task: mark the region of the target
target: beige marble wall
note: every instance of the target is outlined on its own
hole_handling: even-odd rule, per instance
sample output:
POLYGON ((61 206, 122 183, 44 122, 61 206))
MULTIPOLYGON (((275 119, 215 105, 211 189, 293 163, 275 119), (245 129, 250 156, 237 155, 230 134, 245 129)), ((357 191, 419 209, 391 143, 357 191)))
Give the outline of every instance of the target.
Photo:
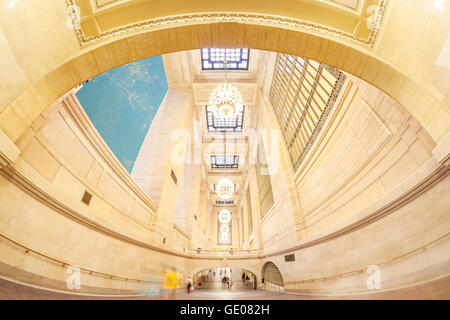
MULTIPOLYGON (((187 89, 170 89, 157 112, 139 152, 131 175, 139 185, 159 207, 155 224, 155 228, 160 236, 162 245, 174 246, 183 251, 189 250, 189 235, 194 212, 192 211, 185 215, 182 214, 180 207, 183 197, 189 196, 185 188, 191 188, 189 175, 194 174, 195 168, 191 168, 185 162, 189 157, 190 151, 186 152, 187 147, 191 146, 192 127, 194 114, 191 91, 187 89), (179 227, 185 232, 177 233, 172 244, 172 235, 173 225, 178 222, 179 227), (172 170, 177 180, 175 184, 171 176, 172 170), (180 219, 184 219, 186 223, 180 223, 180 219)), ((195 196, 193 189, 189 194, 195 196)), ((193 205, 196 199, 191 199, 193 205)))
POLYGON ((17 143, 21 153, 13 166, 3 169, 0 178, 0 202, 1 264, 0 273, 4 276, 29 283, 66 290, 67 265, 82 267, 82 291, 104 293, 136 293, 145 283, 134 280, 144 280, 147 275, 161 276, 163 271, 175 265, 184 273, 188 271, 188 259, 159 252, 159 239, 154 231, 153 220, 157 213, 157 206, 133 183, 132 179, 104 143, 94 143, 99 133, 87 134, 89 130, 94 130, 92 124, 80 131, 83 122, 88 120, 72 91, 56 103, 43 115, 31 125, 17 143), (86 189, 93 195, 89 206, 80 201, 86 189))
POLYGON ((387 194, 422 166, 432 155, 432 150, 436 146, 432 139, 414 118, 398 103, 377 89, 358 79, 350 77, 340 102, 330 120, 333 124, 302 165, 296 183, 305 217, 308 236, 326 230, 339 221, 345 220, 387 194))
MULTIPOLYGON (((269 257, 264 261, 272 261, 278 266, 284 277, 286 290, 307 293, 341 293, 370 292, 366 285, 369 275, 366 271, 370 265, 380 266, 382 275, 382 289, 386 290, 398 287, 414 285, 447 276, 450 271, 450 257, 448 252, 450 223, 448 216, 450 203, 445 193, 449 186, 448 163, 449 137, 437 147, 433 140, 413 117, 396 101, 362 80, 349 76, 332 113, 313 147, 295 174, 283 174, 283 170, 289 171, 289 159, 271 178, 275 202, 274 211, 262 221, 264 251, 269 257), (293 198, 289 196, 289 186, 293 183, 299 206, 291 205, 298 210, 288 209, 293 198), (296 262, 284 262, 285 254, 295 254, 296 262), (295 214, 299 214, 301 223, 295 228, 295 214)), ((259 128, 277 128, 277 123, 269 121, 274 116, 269 102, 260 101, 260 112, 268 116, 260 123, 259 128)), ((281 159, 285 158, 286 151, 280 145, 281 159)))
MULTIPOLYGON (((0 275, 30 284, 66 291, 67 267, 71 265, 81 267, 81 292, 104 294, 134 294, 142 292, 148 285, 146 281, 150 275, 160 279, 165 271, 174 267, 185 277, 200 265, 204 268, 216 263, 217 259, 190 258, 191 235, 174 224, 174 205, 179 194, 177 188, 163 187, 161 200, 162 206, 156 205, 132 179, 102 140, 78 103, 73 91, 60 99, 43 115, 31 125, 17 143, 21 151, 14 165, 2 168, 0 178, 0 247, 0 275), (89 191, 93 196, 89 206, 80 202, 85 190, 89 191), (166 243, 162 244, 162 237, 166 237, 166 243)), ((188 128, 192 120, 192 104, 185 93, 181 93, 185 109, 181 117, 174 115, 180 128, 188 128)), ((191 221, 196 241, 205 241, 204 228, 210 210, 200 210, 198 221, 191 221)), ((179 177, 184 175, 186 167, 175 163, 172 167, 179 177)), ((245 267, 251 262, 243 261, 236 264, 245 267)), ((164 183, 174 183, 168 174, 164 183)), ((186 180, 192 172, 187 172, 186 180)))
MULTIPOLYGON (((156 208, 142 195, 112 172, 112 168, 87 148, 82 136, 70 136, 70 119, 49 106, 60 96, 85 80, 119 65, 158 54, 210 46, 238 46, 291 53, 321 61, 360 77, 384 91, 402 105, 386 103, 389 99, 362 86, 353 96, 365 95, 367 104, 357 99, 348 104, 355 112, 341 115, 344 126, 324 144, 324 151, 339 153, 342 164, 351 161, 355 165, 332 168, 321 156, 297 181, 300 207, 305 211, 304 220, 300 212, 286 221, 295 221, 299 248, 295 249, 297 262, 285 265, 282 252, 266 253, 286 276, 287 287, 303 291, 320 290, 365 291, 360 278, 342 277, 336 273, 364 269, 368 263, 386 266, 387 287, 406 285, 448 273, 448 241, 445 236, 449 229, 447 196, 448 182, 445 160, 448 155, 449 110, 448 65, 448 3, 442 12, 430 1, 391 0, 378 38, 373 50, 336 38, 316 33, 273 26, 238 23, 207 23, 164 28, 123 35, 84 49, 79 49, 73 30, 66 28, 67 18, 62 2, 43 0, 38 3, 21 2, 22 10, 8 11, 2 6, 0 13, 0 45, 7 64, 1 68, 11 77, 2 82, 0 112, 1 216, 1 231, 10 238, 49 255, 99 271, 132 277, 164 269, 164 265, 172 262, 187 271, 190 267, 187 259, 146 248, 153 238, 149 222, 156 208), (96 193, 88 209, 79 201, 85 188, 96 193), (331 194, 319 187, 326 177, 338 192, 331 194), (372 217, 376 212, 378 219, 363 222, 365 217, 372 217), (350 172, 356 165, 361 168, 360 173, 350 172), (354 149, 347 143, 357 139, 354 149), (37 186, 39 190, 22 188, 26 186, 37 186), (321 278, 321 285, 310 284, 321 278), (323 240, 328 233, 333 241, 323 240), (344 218, 343 225, 335 224, 344 218)), ((62 280, 64 274, 38 259, 28 257, 24 250, 11 250, 5 245, 1 257, 3 262, 33 273, 62 280)), ((159 246, 164 233, 172 234, 177 247, 183 243, 183 233, 172 231, 173 217, 168 213, 156 240, 159 246)), ((99 287, 120 287, 113 279, 100 279, 93 275, 92 284, 99 287)), ((176 189, 167 187, 163 204, 175 199, 176 189)), ((268 236, 265 241, 268 247, 279 248, 268 236)), ((276 204, 283 200, 278 186, 276 204)), ((293 239, 293 233, 286 232, 285 239, 293 239)))

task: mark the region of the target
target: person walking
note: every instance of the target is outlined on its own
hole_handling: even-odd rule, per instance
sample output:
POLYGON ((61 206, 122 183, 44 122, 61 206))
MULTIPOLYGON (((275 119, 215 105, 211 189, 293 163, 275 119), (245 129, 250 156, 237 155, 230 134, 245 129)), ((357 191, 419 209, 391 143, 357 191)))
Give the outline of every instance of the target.
POLYGON ((176 298, 176 290, 181 287, 180 286, 180 282, 182 277, 180 273, 176 271, 177 270, 173 268, 165 274, 164 287, 169 291, 168 298, 168 299, 173 300, 176 298))
POLYGON ((189 294, 191 290, 192 285, 188 280, 187 287, 187 293, 189 294))

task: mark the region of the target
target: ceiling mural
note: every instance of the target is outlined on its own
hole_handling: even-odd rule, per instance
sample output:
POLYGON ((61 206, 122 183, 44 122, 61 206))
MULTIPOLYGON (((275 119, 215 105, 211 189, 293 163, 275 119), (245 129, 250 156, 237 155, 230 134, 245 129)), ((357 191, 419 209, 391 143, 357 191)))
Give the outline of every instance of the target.
POLYGON ((112 151, 129 173, 133 169, 134 163, 147 132, 158 109, 168 90, 168 85, 161 56, 156 56, 113 69, 98 76, 83 85, 82 89, 77 93, 77 97, 92 122, 112 151))

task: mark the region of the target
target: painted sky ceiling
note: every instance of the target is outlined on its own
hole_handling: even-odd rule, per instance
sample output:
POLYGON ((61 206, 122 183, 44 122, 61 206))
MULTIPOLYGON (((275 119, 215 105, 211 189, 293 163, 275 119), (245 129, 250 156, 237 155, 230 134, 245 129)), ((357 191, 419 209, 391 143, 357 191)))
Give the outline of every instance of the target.
POLYGON ((122 66, 104 73, 83 84, 83 88, 76 94, 85 111, 100 134, 123 166, 131 173, 137 156, 148 130, 159 107, 168 90, 167 80, 161 56, 156 56, 122 66))

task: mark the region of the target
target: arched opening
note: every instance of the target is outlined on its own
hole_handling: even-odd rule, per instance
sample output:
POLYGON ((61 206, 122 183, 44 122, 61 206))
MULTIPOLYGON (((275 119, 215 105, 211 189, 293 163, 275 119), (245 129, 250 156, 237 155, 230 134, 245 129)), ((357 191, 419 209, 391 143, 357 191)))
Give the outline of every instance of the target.
POLYGON ((235 267, 213 267, 198 272, 192 277, 192 282, 196 290, 211 290, 234 291, 255 290, 257 289, 258 279, 256 275, 252 272, 243 268, 235 267))
POLYGON ((264 290, 273 291, 283 291, 284 289, 284 284, 283 277, 280 271, 276 265, 272 262, 268 261, 270 262, 265 263, 262 269, 262 273, 263 281, 262 285, 264 290))
MULTIPOLYGON (((106 40, 100 45, 89 47, 79 52, 77 56, 48 73, 23 91, 16 100, 19 101, 30 96, 39 103, 33 107, 32 121, 60 96, 88 79, 119 66, 146 58, 163 54, 206 47, 221 47, 225 48, 240 47, 291 54, 318 61, 340 69, 366 81, 392 97, 405 107, 424 127, 436 142, 440 141, 448 131, 448 125, 442 121, 449 118, 441 102, 437 100, 429 90, 407 75, 405 70, 401 70, 372 53, 334 38, 326 38, 322 35, 295 30, 288 30, 284 28, 264 25, 255 25, 243 22, 235 23, 227 22, 201 24, 193 23, 183 26, 161 28, 157 30, 136 33, 120 39, 114 38, 106 40), (420 102, 410 98, 414 93, 418 96, 426 95, 427 99, 420 102), (439 126, 433 125, 439 120, 444 124, 439 126), (173 37, 184 41, 169 41, 173 37), (433 119, 429 119, 428 113, 434 114, 433 119)), ((22 132, 5 132, 12 141, 16 142, 22 132)))
MULTIPOLYGON (((199 271, 220 263, 234 269, 236 261, 258 275, 258 283, 264 278, 267 290, 286 289, 286 291, 311 292, 311 285, 319 280, 324 292, 336 284, 335 277, 365 274, 357 252, 352 252, 352 260, 342 274, 336 274, 331 259, 339 259, 340 253, 355 249, 354 241, 369 262, 385 265, 404 257, 404 253, 415 253, 445 237, 443 214, 447 205, 437 197, 446 186, 441 178, 446 172, 445 149, 432 150, 448 131, 448 113, 441 98, 428 86, 392 60, 388 52, 366 49, 334 37, 298 28, 239 21, 214 23, 189 20, 182 24, 162 26, 105 38, 103 42, 76 51, 30 79, 29 85, 19 97, 4 108, 0 123, 2 177, 15 183, 1 183, 8 188, 2 220, 7 227, 13 220, 15 228, 4 230, 7 241, 21 245, 25 250, 8 251, 1 262, 12 264, 26 255, 28 271, 54 280, 54 288, 65 279, 65 272, 54 273, 52 268, 35 268, 43 262, 29 256, 42 251, 58 263, 80 265, 93 286, 100 283, 106 288, 94 288, 104 293, 123 281, 124 294, 133 291, 143 271, 158 273, 166 262, 180 267, 185 274, 204 276, 199 271), (198 215, 204 203, 192 205, 180 197, 179 208, 193 208, 190 216, 176 209, 175 224, 171 222, 174 190, 185 182, 180 168, 159 171, 168 172, 166 200, 160 202, 137 186, 99 142, 75 107, 61 103, 58 110, 48 106, 70 88, 112 68, 149 57, 206 47, 225 48, 237 47, 290 54, 328 64, 366 81, 390 95, 409 111, 400 113, 385 97, 372 95, 376 108, 362 99, 348 99, 357 102, 358 113, 344 109, 335 117, 344 125, 347 115, 356 115, 347 131, 337 134, 332 127, 317 152, 305 166, 306 171, 293 174, 287 158, 280 166, 284 171, 274 178, 272 198, 264 202, 264 213, 255 217, 242 214, 240 218, 249 222, 247 228, 233 228, 231 234, 239 246, 216 246, 217 220, 208 220, 198 215), (283 273, 291 275, 286 285, 280 270, 270 261, 260 269, 268 251, 275 261, 282 261, 284 253, 292 251, 299 255, 317 256, 325 268, 314 266, 321 274, 298 268, 296 264, 283 264, 283 273), (383 225, 393 225, 390 220, 377 221, 396 212, 395 221, 414 222, 416 218, 423 223, 402 228, 402 233, 392 232, 383 225), (330 161, 323 157, 331 148, 359 161, 348 167, 348 161, 330 161), (98 247, 76 245, 74 250, 61 250, 61 243, 68 247, 80 239, 98 247), (188 223, 198 220, 197 237, 190 236, 188 223), (112 255, 98 256, 99 248, 117 248, 112 255), (340 172, 348 168, 341 180, 332 179, 327 172, 340 172), (327 232, 342 217, 351 223, 327 232), (83 194, 89 195, 93 202, 78 204, 83 194), (317 186, 320 177, 327 177, 334 185, 324 181, 323 186, 317 186), (352 137, 377 137, 376 143, 352 137), (35 199, 23 202, 22 190, 35 199), (95 279, 106 276, 98 270, 109 270, 104 283, 95 279), (405 120, 411 113, 421 125, 405 120), (62 127, 75 142, 69 144, 62 127), (392 244, 393 250, 383 251, 383 246, 392 244), (52 241, 40 241, 42 233, 52 241), (129 257, 140 257, 135 260, 130 268, 129 257), (420 239, 415 235, 423 232, 428 236, 420 239), (213 230, 209 239, 205 226, 213 230), (352 141, 357 141, 359 149, 348 143, 352 141), (400 239, 406 246, 394 246, 400 239), (393 125, 402 124, 391 131, 389 125, 393 125), (87 151, 77 153, 74 146, 87 151), (423 195, 419 203, 411 201, 423 195), (71 219, 59 220, 59 214, 71 219), (67 145, 71 152, 61 152, 67 145), (283 230, 272 229, 283 224, 283 230), (362 149, 370 145, 370 153, 362 149), (77 227, 81 223, 88 231, 77 227), (312 273, 317 278, 307 279, 312 273)), ((270 129, 277 119, 261 111, 259 126, 270 129)), ((265 181, 254 179, 250 198, 271 192, 257 186, 265 181)), ((390 286, 399 286, 396 267, 388 267, 392 275, 390 286)), ((355 276, 352 280, 359 286, 354 290, 365 289, 365 282, 355 276)), ((246 208, 249 213, 261 207, 256 200, 246 208)), ((200 190, 214 189, 212 180, 209 186, 200 185, 200 190)), ((207 117, 208 109, 201 105, 202 117, 207 117)), ((356 86, 349 97, 358 97, 356 86)), ((184 190, 198 190, 186 186, 184 190)))

